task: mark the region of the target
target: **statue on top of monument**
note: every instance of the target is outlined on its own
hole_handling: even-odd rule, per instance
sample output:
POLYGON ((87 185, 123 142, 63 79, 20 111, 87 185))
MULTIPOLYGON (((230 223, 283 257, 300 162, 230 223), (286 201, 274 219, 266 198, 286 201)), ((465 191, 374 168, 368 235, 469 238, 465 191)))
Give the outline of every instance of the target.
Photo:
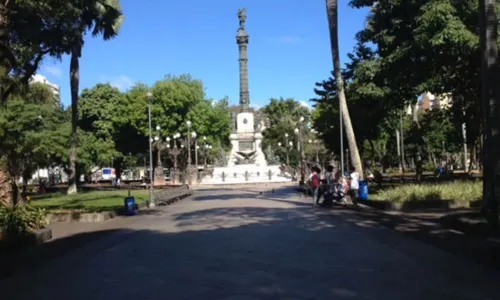
POLYGON ((238 10, 239 27, 238 31, 243 31, 245 30, 246 14, 246 9, 244 8, 238 10))

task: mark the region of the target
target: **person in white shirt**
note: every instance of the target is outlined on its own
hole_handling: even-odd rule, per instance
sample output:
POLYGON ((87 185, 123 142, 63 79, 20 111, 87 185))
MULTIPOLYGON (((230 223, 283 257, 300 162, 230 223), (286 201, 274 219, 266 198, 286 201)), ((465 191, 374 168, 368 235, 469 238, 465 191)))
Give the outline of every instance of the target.
POLYGON ((350 192, 351 200, 356 207, 359 196, 359 173, 354 170, 356 169, 352 168, 351 167, 351 172, 350 176, 351 180, 350 185, 350 192))
POLYGON ((334 183, 334 177, 333 170, 333 166, 328 166, 325 174, 325 178, 326 184, 330 185, 334 183))

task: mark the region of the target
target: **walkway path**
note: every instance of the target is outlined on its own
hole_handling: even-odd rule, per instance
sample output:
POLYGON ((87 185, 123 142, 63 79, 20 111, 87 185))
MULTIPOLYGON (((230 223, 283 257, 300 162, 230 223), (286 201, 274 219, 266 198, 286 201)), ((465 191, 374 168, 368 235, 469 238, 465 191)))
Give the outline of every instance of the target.
POLYGON ((46 266, 28 274, 19 274, 8 280, 0 281, 2 299, 198 299, 406 299, 499 299, 498 273, 486 270, 436 248, 387 229, 375 227, 354 217, 352 213, 333 212, 320 209, 312 209, 310 198, 302 198, 290 189, 278 190, 274 193, 257 187, 201 190, 195 196, 168 207, 155 214, 144 216, 116 231, 52 261, 46 266))

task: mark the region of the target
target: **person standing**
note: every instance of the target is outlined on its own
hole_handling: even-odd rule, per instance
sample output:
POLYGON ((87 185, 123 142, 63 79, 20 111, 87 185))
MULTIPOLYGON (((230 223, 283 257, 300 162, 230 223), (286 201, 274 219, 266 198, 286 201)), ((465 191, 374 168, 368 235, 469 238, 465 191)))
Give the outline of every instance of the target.
POLYGON ((330 185, 334 183, 334 177, 333 170, 333 166, 328 166, 325 175, 325 180, 327 185, 330 185))
POLYGON ((351 170, 350 179, 351 177, 350 186, 350 192, 351 200, 355 206, 358 206, 357 201, 358 203, 359 193, 359 173, 352 167, 351 166, 351 170))
POLYGON ((313 193, 313 206, 315 206, 318 204, 319 200, 319 189, 320 183, 319 172, 320 172, 317 167, 313 167, 312 169, 312 173, 310 177, 312 191, 313 193))

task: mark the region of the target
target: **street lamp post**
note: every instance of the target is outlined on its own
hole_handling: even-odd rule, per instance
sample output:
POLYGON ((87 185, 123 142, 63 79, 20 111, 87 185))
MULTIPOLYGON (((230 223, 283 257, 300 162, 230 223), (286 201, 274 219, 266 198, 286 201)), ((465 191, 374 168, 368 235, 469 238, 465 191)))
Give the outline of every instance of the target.
POLYGON ((154 137, 154 141, 157 151, 157 166, 154 173, 154 183, 157 185, 165 185, 164 172, 161 157, 161 153, 163 149, 164 146, 160 137, 160 132, 161 128, 160 126, 156 126, 156 130, 158 135, 154 137))
POLYGON ((206 144, 204 147, 204 170, 208 169, 207 168, 207 160, 209 145, 206 144))
POLYGON ((350 171, 349 158, 349 150, 347 147, 346 152, 346 169, 348 173, 350 171))
POLYGON ((191 128, 192 124, 191 121, 187 120, 186 123, 188 132, 187 133, 187 144, 188 158, 187 173, 188 179, 188 183, 191 184, 192 182, 191 176, 192 172, 191 150, 191 128))
POLYGON ((318 166, 320 164, 319 157, 319 151, 318 140, 314 140, 314 142, 316 149, 316 162, 318 166))
MULTIPOLYGON (((318 167, 320 165, 319 156, 319 141, 316 139, 315 138, 312 142, 314 143, 314 148, 316 156, 316 163, 318 167)), ((316 129, 311 129, 311 132, 314 136, 316 138, 318 133, 316 129)))
POLYGON ((315 153, 315 159, 316 165, 320 166, 319 165, 319 153, 318 144, 318 140, 315 140, 309 139, 309 144, 310 144, 314 147, 313 149, 315 153))
POLYGON ((186 123, 188 132, 187 136, 188 150, 188 170, 190 169, 191 165, 191 151, 190 153, 191 145, 191 133, 190 131, 192 123, 188 120, 186 123))
MULTIPOLYGON (((160 164, 161 166, 161 160, 160 143, 160 139, 159 135, 158 135, 154 137, 154 141, 158 150, 157 157, 157 169, 160 164)), ((157 133, 158 132, 162 129, 161 128, 160 126, 156 126, 157 133)))
POLYGON ((148 92, 146 95, 148 99, 148 112, 149 134, 149 146, 150 166, 149 175, 150 179, 149 194, 149 198, 148 207, 152 209, 155 205, 153 197, 153 166, 152 141, 152 137, 151 118, 151 114, 152 96, 153 96, 151 92, 148 92))
POLYGON ((204 153, 203 151, 204 157, 204 172, 206 171, 207 167, 207 159, 208 145, 206 141, 207 141, 207 137, 205 136, 203 136, 203 142, 204 146, 203 144, 204 151, 203 149, 204 153))
POLYGON ((193 131, 191 134, 191 135, 194 140, 195 159, 195 167, 197 178, 198 181, 199 179, 198 162, 198 147, 199 149, 197 142, 197 136, 196 132, 193 131))
POLYGON ((173 168, 173 172, 171 172, 172 183, 176 183, 177 169, 177 158, 180 153, 180 151, 177 146, 177 139, 180 138, 180 135, 181 134, 177 133, 173 135, 173 146, 171 149, 170 144, 170 137, 166 138, 167 143, 167 147, 169 150, 170 155, 173 156, 173 161, 174 165, 173 168))
POLYGON ((207 164, 209 151, 210 150, 212 149, 212 145, 206 144, 204 146, 204 170, 208 169, 207 168, 207 164))
POLYGON ((295 132, 298 136, 298 149, 300 152, 300 161, 301 179, 300 184, 304 184, 305 180, 305 174, 304 157, 305 153, 304 152, 303 138, 302 135, 303 131, 303 127, 304 117, 300 117, 299 121, 299 125, 295 130, 295 132))
POLYGON ((285 138, 286 144, 285 142, 286 156, 286 163, 288 167, 289 165, 289 151, 288 147, 289 143, 288 138, 289 137, 288 133, 285 133, 285 138))
POLYGON ((199 147, 197 143, 197 141, 195 138, 195 165, 197 170, 198 168, 198 153, 199 147))

